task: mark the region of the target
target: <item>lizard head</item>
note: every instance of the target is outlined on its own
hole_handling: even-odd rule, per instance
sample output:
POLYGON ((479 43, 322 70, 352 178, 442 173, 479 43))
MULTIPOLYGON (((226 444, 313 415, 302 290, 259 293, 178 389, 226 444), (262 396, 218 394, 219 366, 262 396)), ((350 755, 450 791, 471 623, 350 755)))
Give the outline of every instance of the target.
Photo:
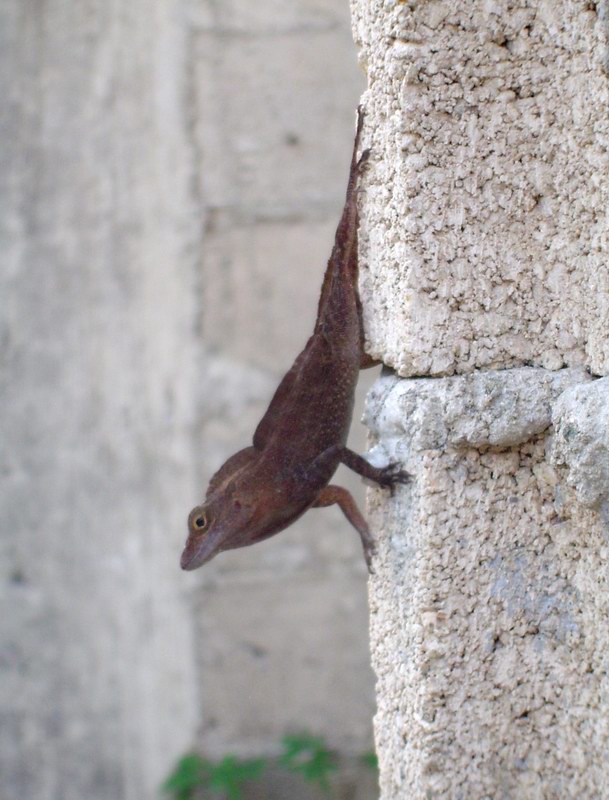
POLYGON ((197 506, 190 512, 188 520, 188 537, 181 558, 181 567, 185 570, 193 570, 201 566, 223 550, 242 545, 238 543, 251 518, 251 510, 237 500, 224 496, 220 498, 213 498, 209 501, 197 506))

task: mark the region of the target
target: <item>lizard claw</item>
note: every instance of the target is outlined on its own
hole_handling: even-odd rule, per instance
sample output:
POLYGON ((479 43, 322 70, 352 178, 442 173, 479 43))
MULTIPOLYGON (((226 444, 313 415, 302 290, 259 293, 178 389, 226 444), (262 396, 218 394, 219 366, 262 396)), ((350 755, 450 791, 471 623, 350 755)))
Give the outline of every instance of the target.
POLYGON ((371 154, 371 148, 366 148, 361 154, 357 162, 357 167, 358 173, 362 173, 361 172, 368 162, 371 154))
POLYGON ((373 565, 373 559, 377 551, 376 546, 373 542, 369 542, 364 544, 364 554, 369 574, 374 576, 375 572, 373 565))
POLYGON ((398 484, 406 484, 410 482, 412 477, 409 473, 402 469, 398 463, 392 463, 382 469, 378 481, 380 485, 386 488, 389 488, 392 496, 393 496, 395 489, 398 484))

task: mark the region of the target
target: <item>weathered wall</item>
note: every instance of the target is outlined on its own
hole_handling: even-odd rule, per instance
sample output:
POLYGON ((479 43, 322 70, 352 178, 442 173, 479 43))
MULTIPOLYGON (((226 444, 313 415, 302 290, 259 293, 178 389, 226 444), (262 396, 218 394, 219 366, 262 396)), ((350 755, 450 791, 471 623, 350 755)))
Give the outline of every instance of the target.
POLYGON ((457 0, 392 3, 353 0, 354 28, 368 72, 372 143, 379 161, 369 173, 366 237, 362 237, 363 254, 370 268, 366 280, 366 318, 371 351, 403 375, 441 375, 481 368, 499 368, 530 363, 552 369, 586 363, 599 375, 609 370, 609 286, 606 265, 609 230, 609 118, 600 111, 609 105, 607 30, 607 3, 582 0, 530 0, 513 4, 500 0, 461 3, 457 0))
POLYGON ((382 798, 506 797, 519 798, 603 797, 609 752, 607 653, 609 649, 608 519, 599 512, 609 501, 607 478, 609 427, 606 420, 609 394, 607 379, 592 381, 585 371, 524 368, 439 379, 400 380, 389 375, 375 388, 370 407, 372 431, 382 441, 375 458, 400 458, 414 475, 414 484, 387 509, 375 498, 373 520, 381 529, 378 577, 371 585, 372 645, 378 681, 377 744, 382 761, 382 798), (577 401, 587 397, 586 414, 577 401), (557 431, 550 433, 553 413, 557 431))
POLYGON ((354 27, 368 73, 368 137, 376 158, 366 176, 362 221, 363 293, 369 349, 409 380, 386 375, 372 394, 368 418, 378 448, 375 459, 398 458, 413 475, 412 484, 389 498, 375 491, 370 498, 380 551, 371 591, 373 661, 378 680, 377 738, 383 800, 445 798, 598 798, 606 792, 609 757, 607 650, 609 595, 607 582, 609 389, 601 376, 609 373, 609 166, 607 38, 609 3, 483 0, 391 3, 353 0, 354 27))
POLYGON ((93 0, 49 3, 11 2, 2 4, 0 36, 3 147, 0 152, 2 407, 2 632, 0 749, 3 799, 151 798, 171 761, 189 746, 200 717, 188 612, 174 565, 181 543, 184 510, 194 489, 191 429, 196 415, 192 397, 198 345, 192 335, 195 305, 198 226, 189 185, 192 168, 180 77, 184 71, 184 37, 165 2, 133 2, 120 13, 110 4, 93 0))
POLYGON ((1 581, 3 605, 0 669, 2 798, 68 800, 153 797, 175 758, 197 743, 213 755, 270 750, 289 726, 326 734, 333 744, 358 753, 369 748, 373 695, 366 634, 365 573, 358 540, 335 510, 313 512, 293 531, 248 552, 225 554, 199 574, 187 575, 177 569, 188 514, 209 476, 228 454, 248 441, 280 375, 306 339, 312 323, 319 285, 343 195, 361 74, 357 70, 346 5, 299 4, 158 1, 115 4, 93 0, 52 0, 44 4, 14 0, 0 7, 0 69, 3 146, 0 151, 1 323, 1 581))

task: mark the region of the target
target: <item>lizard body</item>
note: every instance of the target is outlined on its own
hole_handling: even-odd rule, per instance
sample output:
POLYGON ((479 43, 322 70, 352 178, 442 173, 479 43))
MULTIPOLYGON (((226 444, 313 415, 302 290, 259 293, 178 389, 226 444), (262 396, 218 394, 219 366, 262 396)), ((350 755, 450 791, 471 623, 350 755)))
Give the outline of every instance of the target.
POLYGON ((364 115, 358 108, 358 121, 345 204, 323 281, 314 332, 279 386, 253 437, 253 444, 230 457, 212 478, 204 502, 191 511, 188 522, 189 534, 181 559, 182 569, 196 569, 221 551, 250 545, 263 540, 284 529, 310 508, 337 504, 361 536, 368 568, 375 548, 368 527, 350 494, 343 488, 328 484, 341 461, 361 475, 389 488, 409 477, 392 466, 378 469, 346 447, 359 370, 375 363, 364 353, 362 316, 357 286, 358 267, 357 236, 357 182, 369 154, 368 150, 356 159, 364 115))

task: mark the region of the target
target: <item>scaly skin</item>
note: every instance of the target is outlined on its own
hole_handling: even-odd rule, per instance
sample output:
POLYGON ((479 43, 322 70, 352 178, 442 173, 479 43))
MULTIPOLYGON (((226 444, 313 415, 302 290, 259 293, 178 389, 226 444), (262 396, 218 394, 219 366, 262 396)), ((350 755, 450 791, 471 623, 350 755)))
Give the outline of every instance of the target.
POLYGON ((369 155, 367 149, 356 159, 363 121, 363 113, 360 107, 345 204, 323 282, 314 332, 277 389, 268 409, 255 432, 252 445, 229 458, 211 480, 204 502, 192 510, 188 520, 189 534, 180 564, 184 570, 196 569, 221 551, 251 545, 282 531, 310 508, 338 504, 361 537, 368 566, 371 571, 374 543, 368 527, 350 494, 343 488, 328 484, 341 461, 362 476, 388 487, 406 482, 410 476, 394 467, 376 468, 345 446, 351 422, 355 391, 359 370, 374 364, 363 350, 363 332, 361 308, 358 293, 357 182, 369 155))

